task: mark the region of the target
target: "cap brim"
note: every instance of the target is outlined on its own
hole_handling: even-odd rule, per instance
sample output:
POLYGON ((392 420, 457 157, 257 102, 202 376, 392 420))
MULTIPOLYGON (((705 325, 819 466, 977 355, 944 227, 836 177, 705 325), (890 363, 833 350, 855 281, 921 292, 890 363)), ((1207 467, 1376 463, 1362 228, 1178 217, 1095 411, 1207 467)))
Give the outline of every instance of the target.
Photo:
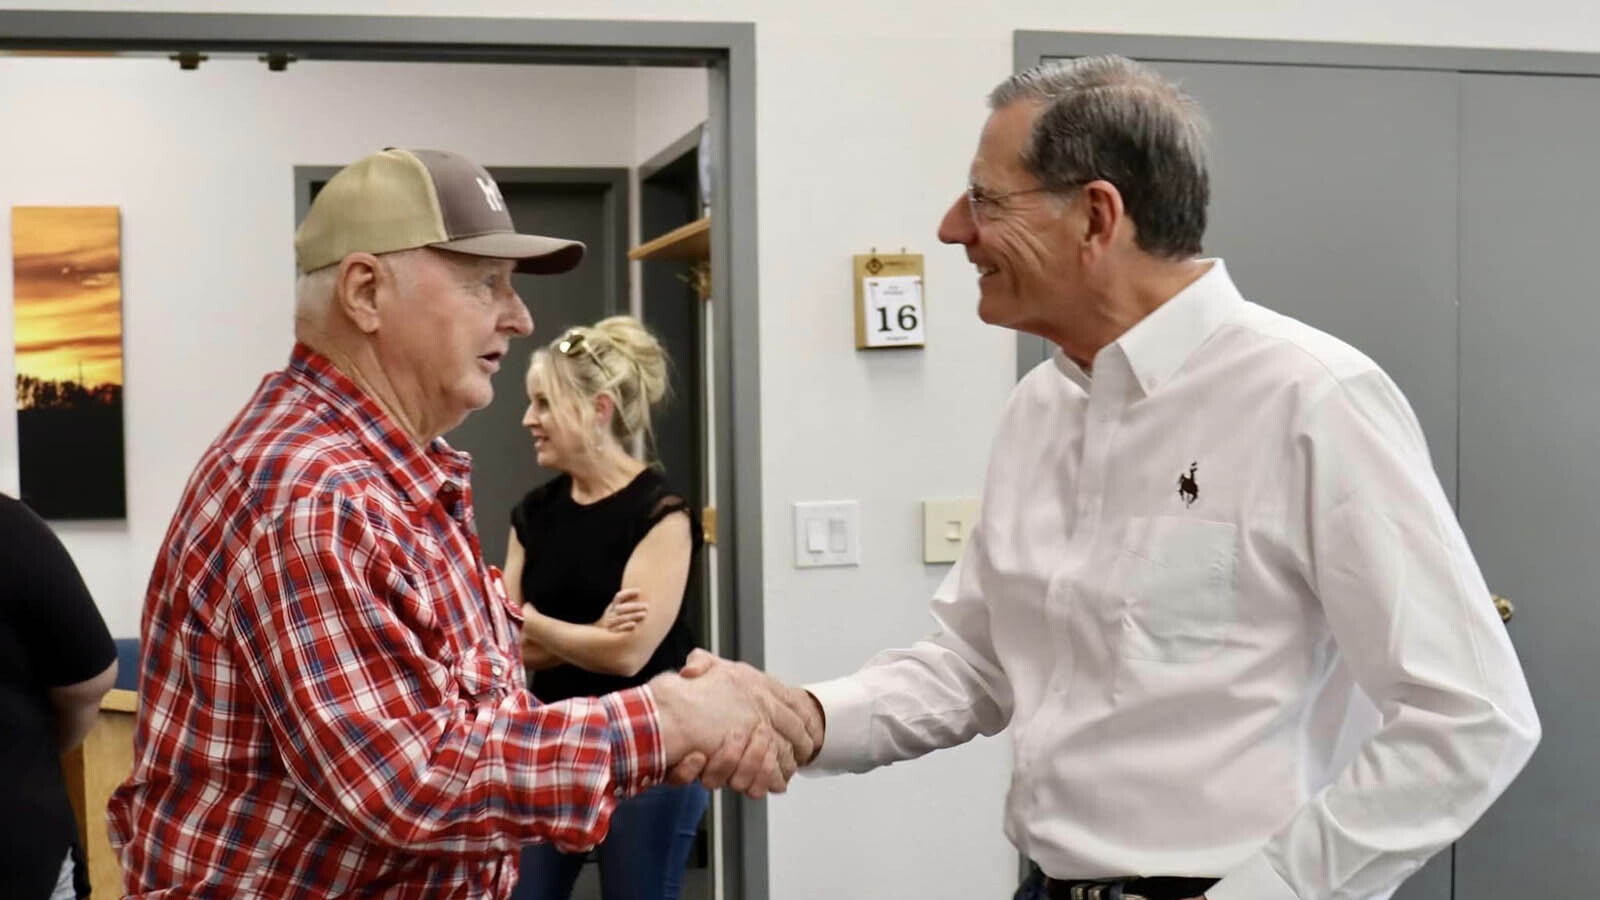
POLYGON ((571 270, 579 264, 584 256, 586 248, 582 242, 564 239, 507 232, 498 232, 429 245, 434 247, 471 255, 516 260, 516 271, 531 274, 557 274, 571 270))

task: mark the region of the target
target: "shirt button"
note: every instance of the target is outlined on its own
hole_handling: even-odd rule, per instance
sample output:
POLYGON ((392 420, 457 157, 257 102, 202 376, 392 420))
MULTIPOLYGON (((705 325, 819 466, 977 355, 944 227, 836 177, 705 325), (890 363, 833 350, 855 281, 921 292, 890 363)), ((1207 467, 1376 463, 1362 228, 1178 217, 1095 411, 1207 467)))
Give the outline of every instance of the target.
POLYGON ((641 780, 641 787, 647 789, 648 789, 656 785, 656 780, 650 777, 646 777, 641 780))
POLYGON ((504 670, 502 665, 495 663, 490 667, 495 677, 499 677, 502 675, 504 670))

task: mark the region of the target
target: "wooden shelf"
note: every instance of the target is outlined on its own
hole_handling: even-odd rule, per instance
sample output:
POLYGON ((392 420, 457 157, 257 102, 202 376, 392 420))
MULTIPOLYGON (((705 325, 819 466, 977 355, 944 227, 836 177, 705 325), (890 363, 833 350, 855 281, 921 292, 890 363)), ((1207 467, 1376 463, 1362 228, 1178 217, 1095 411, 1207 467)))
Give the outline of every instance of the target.
POLYGON ((630 250, 627 257, 631 260, 651 260, 700 261, 710 259, 710 221, 708 216, 698 220, 682 226, 630 250))
POLYGON ((100 706, 102 710, 130 713, 137 713, 137 695, 134 691, 122 689, 111 689, 102 699, 100 706))

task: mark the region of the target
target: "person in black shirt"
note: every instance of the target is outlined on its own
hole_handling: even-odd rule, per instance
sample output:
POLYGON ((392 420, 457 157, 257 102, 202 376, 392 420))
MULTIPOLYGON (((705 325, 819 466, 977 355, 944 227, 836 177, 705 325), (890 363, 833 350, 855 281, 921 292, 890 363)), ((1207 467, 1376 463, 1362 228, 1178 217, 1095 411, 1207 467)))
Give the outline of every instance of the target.
MULTIPOLYGON (((100 700, 116 681, 116 647, 69 554, 46 524, 20 501, 0 494, 0 885, 7 900, 64 900, 78 895, 73 857, 77 831, 61 765, 60 755, 80 743, 94 725, 100 700)), ((104 811, 89 810, 91 827, 103 827, 104 811)))
MULTIPOLYGON (((534 695, 546 703, 579 696, 596 696, 646 683, 653 675, 682 668, 696 642, 686 621, 684 597, 692 561, 702 542, 698 523, 658 469, 639 458, 651 435, 651 410, 664 398, 668 361, 658 341, 635 319, 621 316, 570 330, 532 356, 527 382, 530 405, 522 423, 531 431, 539 464, 562 474, 528 493, 513 511, 505 581, 524 611, 523 654, 534 695)), ((702 784, 660 785, 617 805, 607 837, 598 850, 604 900, 676 900, 699 821, 710 798, 702 784)), ((585 857, 542 844, 524 849, 517 898, 568 898, 585 857)))

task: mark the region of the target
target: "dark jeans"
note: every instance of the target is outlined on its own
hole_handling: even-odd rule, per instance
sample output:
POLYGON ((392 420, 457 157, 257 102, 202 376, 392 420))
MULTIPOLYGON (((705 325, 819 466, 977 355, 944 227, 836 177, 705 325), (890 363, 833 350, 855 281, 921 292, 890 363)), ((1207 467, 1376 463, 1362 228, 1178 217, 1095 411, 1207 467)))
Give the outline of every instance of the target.
POLYGON ((1041 869, 1036 865, 1029 863, 1028 873, 1014 894, 1013 900, 1046 900, 1046 896, 1044 884, 1044 876, 1041 869))
MULTIPOLYGON (((684 872, 699 823, 709 802, 709 791, 697 783, 684 786, 661 785, 617 803, 606 840, 597 848, 603 900, 679 900, 684 872)), ((513 900, 565 900, 569 897, 588 853, 563 853, 547 843, 527 846, 522 851, 519 880, 513 900)))

